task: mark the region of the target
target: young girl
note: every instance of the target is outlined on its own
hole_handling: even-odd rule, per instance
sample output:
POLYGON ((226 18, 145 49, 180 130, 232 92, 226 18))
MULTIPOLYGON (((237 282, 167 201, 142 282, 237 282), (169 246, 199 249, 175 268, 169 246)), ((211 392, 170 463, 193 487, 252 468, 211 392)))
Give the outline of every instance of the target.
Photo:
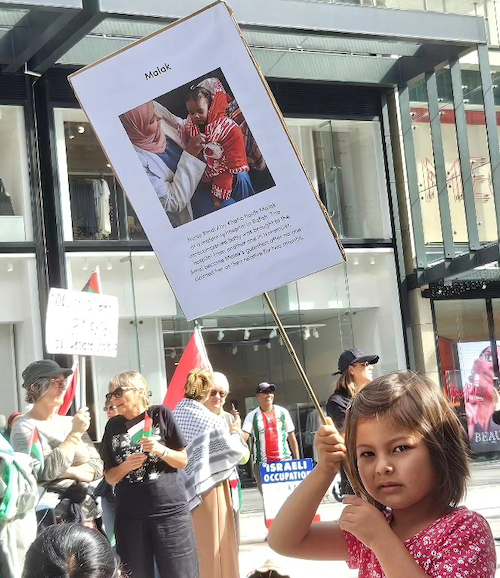
POLYGON ((215 208, 223 207, 223 202, 232 199, 238 201, 255 194, 248 173, 250 169, 245 150, 243 135, 239 126, 226 115, 226 108, 232 99, 225 91, 221 82, 217 79, 207 79, 204 83, 211 89, 199 85, 191 89, 186 98, 186 107, 189 114, 185 127, 188 139, 203 133, 207 139, 203 152, 207 165, 203 178, 203 182, 211 182, 212 201, 215 208))
POLYGON ((436 578, 494 578, 496 566, 495 548, 490 528, 483 517, 458 505, 464 494, 469 471, 463 430, 454 412, 438 388, 431 381, 410 372, 395 372, 372 382, 355 396, 347 418, 345 443, 333 425, 323 426, 317 432, 315 442, 318 453, 318 465, 289 498, 274 521, 268 537, 268 544, 279 553, 289 556, 320 560, 345 560, 351 569, 358 569, 360 578, 418 578, 429 576, 436 578), (338 522, 311 523, 320 502, 344 460, 356 496, 349 496, 344 499, 346 506, 338 522))

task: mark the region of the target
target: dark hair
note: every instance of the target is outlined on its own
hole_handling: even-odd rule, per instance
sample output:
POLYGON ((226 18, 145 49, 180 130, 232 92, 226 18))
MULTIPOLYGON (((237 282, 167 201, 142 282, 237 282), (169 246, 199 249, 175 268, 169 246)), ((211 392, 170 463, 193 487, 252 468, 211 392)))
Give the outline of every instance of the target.
POLYGON ((26 392, 25 397, 26 402, 34 404, 43 395, 47 392, 50 387, 51 383, 51 378, 47 377, 41 377, 32 383, 29 387, 26 392))
POLYGON ((444 505, 456 506, 464 496, 469 470, 465 433, 453 409, 442 393, 438 386, 428 379, 409 371, 396 371, 373 381, 354 396, 351 406, 347 413, 345 436, 347 451, 346 469, 354 491, 376 506, 381 507, 368 493, 364 487, 359 474, 357 464, 356 444, 357 426, 364 419, 386 419, 397 427, 412 431, 421 436, 428 449, 437 479, 436 494, 444 505))
POLYGON ((209 107, 211 106, 213 100, 213 96, 211 92, 205 88, 200 86, 196 86, 191 88, 187 94, 185 100, 186 103, 189 100, 197 101, 202 97, 207 99, 209 107))
POLYGON ((104 535, 97 531, 77 523, 56 524, 47 528, 37 537, 27 552, 22 578, 118 578, 121 574, 119 560, 104 535))

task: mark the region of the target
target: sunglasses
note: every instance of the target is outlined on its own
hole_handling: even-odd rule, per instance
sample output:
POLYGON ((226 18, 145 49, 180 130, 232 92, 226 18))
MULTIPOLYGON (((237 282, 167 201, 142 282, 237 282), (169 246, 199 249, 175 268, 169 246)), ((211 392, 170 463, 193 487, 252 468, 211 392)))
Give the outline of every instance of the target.
POLYGON ((210 395, 212 397, 219 395, 221 399, 223 399, 227 396, 227 392, 214 390, 211 390, 210 395))
POLYGON ((353 366, 357 365, 361 365, 365 367, 367 367, 373 364, 369 363, 371 362, 366 361, 362 362, 354 363, 353 366))
POLYGON ((114 411, 116 408, 116 406, 112 405, 107 405, 103 407, 103 411, 107 412, 112 411, 114 411))
POLYGON ((67 377, 63 378, 51 378, 51 383, 57 384, 59 386, 66 384, 67 380, 67 377))
POLYGON ((112 399, 114 397, 118 399, 122 397, 125 391, 137 390, 138 389, 132 386, 122 386, 124 387, 119 387, 114 390, 114 391, 107 394, 106 394, 105 398, 107 403, 109 403, 112 399))

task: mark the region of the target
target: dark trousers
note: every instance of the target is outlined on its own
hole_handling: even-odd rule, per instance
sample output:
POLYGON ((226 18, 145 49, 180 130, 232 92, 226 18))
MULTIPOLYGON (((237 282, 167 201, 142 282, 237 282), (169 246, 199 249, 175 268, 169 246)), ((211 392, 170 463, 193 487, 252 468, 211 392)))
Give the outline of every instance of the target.
POLYGON ((166 515, 154 515, 141 519, 131 519, 124 516, 117 515, 115 525, 115 533, 117 545, 117 551, 123 563, 126 575, 132 578, 154 578, 154 558, 161 578, 199 578, 199 571, 198 556, 190 511, 187 505, 175 509, 175 514, 170 513, 166 515))

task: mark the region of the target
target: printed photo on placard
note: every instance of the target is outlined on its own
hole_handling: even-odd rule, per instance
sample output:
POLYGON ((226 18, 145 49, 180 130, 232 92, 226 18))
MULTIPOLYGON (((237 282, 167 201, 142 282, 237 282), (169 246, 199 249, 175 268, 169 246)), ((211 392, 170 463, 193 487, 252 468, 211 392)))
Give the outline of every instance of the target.
MULTIPOLYGON (((120 115, 121 122, 149 178, 152 188, 174 228, 244 200, 275 185, 265 160, 240 107, 220 67, 179 87, 120 115), (183 150, 205 164, 204 171, 190 200, 185 207, 169 194, 167 183, 173 182, 178 171, 191 173, 187 177, 190 183, 199 176, 199 166, 186 166, 181 162, 183 150)), ((198 164, 191 158, 191 164, 198 164)))

